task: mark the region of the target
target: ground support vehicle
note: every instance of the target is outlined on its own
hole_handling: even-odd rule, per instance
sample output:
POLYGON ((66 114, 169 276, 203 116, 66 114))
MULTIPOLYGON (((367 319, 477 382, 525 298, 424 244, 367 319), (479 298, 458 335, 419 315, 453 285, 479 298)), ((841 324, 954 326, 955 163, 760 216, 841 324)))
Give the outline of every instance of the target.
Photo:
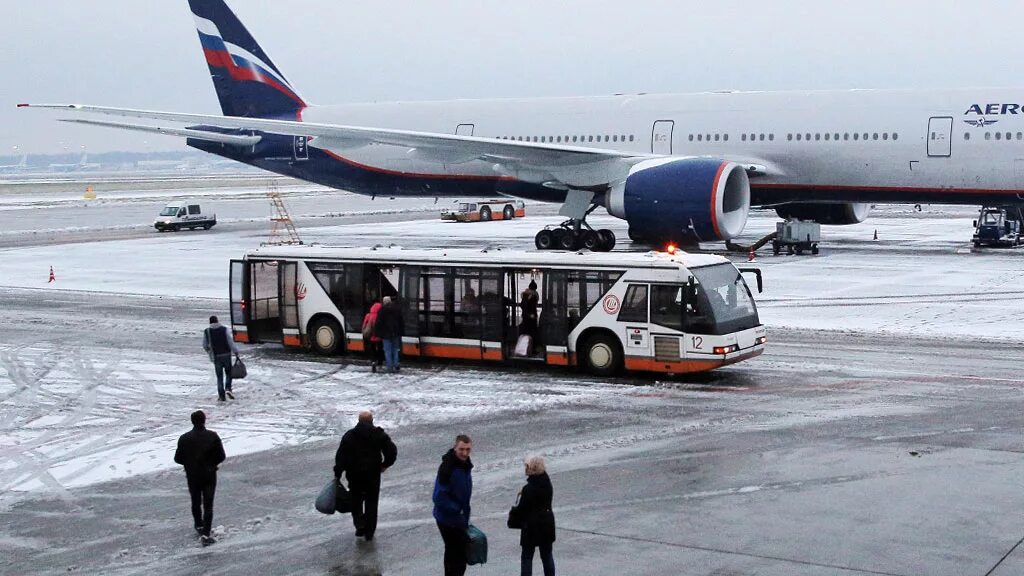
POLYGON ((207 230, 213 227, 217 222, 215 213, 203 212, 199 203, 174 202, 166 205, 154 222, 155 229, 160 232, 167 231, 178 231, 184 229, 193 229, 200 228, 207 230))
POLYGON ((1021 232, 1022 222, 1024 222, 1024 211, 1019 207, 982 207, 978 219, 974 221, 975 231, 972 240, 974 247, 988 246, 999 247, 1013 247, 1018 246, 1022 243, 1021 232))
POLYGON ((441 220, 461 222, 472 222, 498 220, 510 220, 525 217, 525 203, 521 200, 490 200, 486 201, 461 203, 457 209, 442 211, 441 220))
POLYGON ((527 362, 579 367, 599 376, 633 371, 679 373, 706 371, 762 354, 767 337, 749 289, 738 269, 724 257, 681 253, 613 254, 487 250, 405 250, 394 248, 339 248, 315 246, 263 246, 230 263, 231 322, 237 342, 277 342, 289 347, 307 347, 323 355, 363 351, 362 320, 372 303, 390 295, 401 304, 405 320, 402 353, 408 356, 516 363, 527 362), (537 328, 523 318, 530 283, 536 283, 537 328), (529 335, 528 351, 519 357, 515 348, 529 335))
POLYGON ((813 254, 819 254, 818 244, 820 240, 820 224, 816 222, 797 220, 794 219, 776 223, 776 236, 772 241, 773 254, 778 256, 784 246, 788 254, 802 254, 806 250, 813 254))

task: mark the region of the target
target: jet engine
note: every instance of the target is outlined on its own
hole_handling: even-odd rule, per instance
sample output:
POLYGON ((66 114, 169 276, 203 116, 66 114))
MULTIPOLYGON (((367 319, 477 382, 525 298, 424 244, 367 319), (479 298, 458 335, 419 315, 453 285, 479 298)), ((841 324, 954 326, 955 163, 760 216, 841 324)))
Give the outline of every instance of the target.
POLYGON ((740 234, 745 226, 750 205, 750 186, 746 172, 739 164, 718 159, 700 158, 664 158, 643 161, 633 166, 625 180, 609 191, 605 203, 609 213, 629 222, 631 239, 657 244, 670 242, 685 243, 704 241, 728 240, 740 234))
POLYGON ((793 203, 776 207, 777 216, 786 219, 796 219, 812 221, 827 225, 847 225, 861 223, 867 218, 870 210, 870 205, 866 203, 793 203))

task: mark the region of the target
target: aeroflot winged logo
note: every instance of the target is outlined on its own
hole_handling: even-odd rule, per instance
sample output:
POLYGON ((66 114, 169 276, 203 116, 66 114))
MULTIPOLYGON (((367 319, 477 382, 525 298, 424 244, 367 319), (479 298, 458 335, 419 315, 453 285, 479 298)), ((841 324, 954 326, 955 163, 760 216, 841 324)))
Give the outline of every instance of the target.
POLYGON ((977 127, 982 127, 994 124, 999 120, 987 118, 985 116, 999 116, 1024 114, 1021 104, 1001 103, 989 103, 987 104, 973 104, 965 111, 964 115, 972 118, 964 119, 964 123, 977 127))

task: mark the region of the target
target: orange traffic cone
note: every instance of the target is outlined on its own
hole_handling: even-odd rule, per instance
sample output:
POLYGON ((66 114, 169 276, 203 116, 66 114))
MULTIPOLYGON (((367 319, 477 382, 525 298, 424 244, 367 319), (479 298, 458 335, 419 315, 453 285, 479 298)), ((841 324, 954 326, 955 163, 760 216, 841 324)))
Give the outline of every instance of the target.
POLYGON ((52 283, 56 281, 54 270, 52 266, 50 266, 48 283, 52 283))

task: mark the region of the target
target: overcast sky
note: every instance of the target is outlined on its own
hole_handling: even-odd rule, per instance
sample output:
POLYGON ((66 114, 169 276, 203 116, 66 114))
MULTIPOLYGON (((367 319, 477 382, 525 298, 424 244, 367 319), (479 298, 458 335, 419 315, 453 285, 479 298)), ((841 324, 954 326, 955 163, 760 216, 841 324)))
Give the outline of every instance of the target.
MULTIPOLYGON (((925 0, 805 0, 745 1, 631 0, 627 1, 561 0, 389 1, 316 0, 228 0, 259 43, 308 102, 323 104, 369 101, 611 94, 619 92, 685 92, 727 89, 752 90, 1024 86, 1019 76, 1024 65, 1019 0, 970 2, 925 0)), ((87 150, 170 150, 184 147, 181 139, 60 124, 52 111, 15 110, 16 102, 69 102, 202 113, 220 113, 186 0, 0 0, 4 8, 0 26, 0 127, 0 155, 87 150)))

